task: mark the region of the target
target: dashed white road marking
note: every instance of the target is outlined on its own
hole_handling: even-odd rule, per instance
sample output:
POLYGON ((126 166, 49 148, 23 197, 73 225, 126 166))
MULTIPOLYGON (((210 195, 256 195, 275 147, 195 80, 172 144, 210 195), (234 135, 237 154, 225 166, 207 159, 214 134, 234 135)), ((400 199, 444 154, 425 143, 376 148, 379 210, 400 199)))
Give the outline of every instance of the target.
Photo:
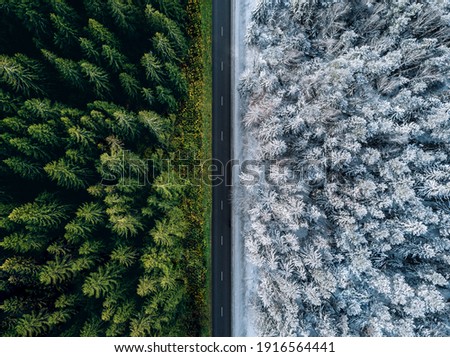
POLYGON ((221 200, 221 210, 223 210, 223 200, 221 200))
POLYGON ((221 317, 223 317, 223 305, 221 308, 221 317))
POLYGON ((221 241, 220 239, 221 245, 222 247, 223 245, 223 235, 221 235, 221 241))
POLYGON ((225 62, 221 61, 221 71, 225 70, 224 69, 224 63, 225 62))
POLYGON ((223 271, 221 271, 221 281, 223 281, 223 271))
POLYGON ((221 37, 223 37, 224 33, 224 29, 222 25, 221 27, 221 37))
POLYGON ((223 96, 221 96, 221 106, 223 106, 223 96))
POLYGON ((221 131, 221 141, 223 141, 223 131, 221 131))

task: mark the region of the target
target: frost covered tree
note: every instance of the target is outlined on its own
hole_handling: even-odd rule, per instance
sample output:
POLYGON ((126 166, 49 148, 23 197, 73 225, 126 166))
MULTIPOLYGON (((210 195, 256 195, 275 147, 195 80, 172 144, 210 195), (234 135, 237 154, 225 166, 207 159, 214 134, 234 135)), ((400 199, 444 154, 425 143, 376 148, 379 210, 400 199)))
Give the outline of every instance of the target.
POLYGON ((268 175, 255 184, 242 186, 238 195, 245 219, 242 229, 249 266, 257 272, 258 282, 249 299, 250 308, 256 316, 256 332, 262 335, 359 336, 450 336, 450 98, 449 93, 450 57, 450 4, 446 1, 389 0, 385 1, 258 0, 246 38, 247 64, 240 83, 240 91, 246 107, 242 116, 247 158, 278 163, 288 162, 288 171, 295 176, 295 183, 284 181, 278 172, 274 180, 268 175))

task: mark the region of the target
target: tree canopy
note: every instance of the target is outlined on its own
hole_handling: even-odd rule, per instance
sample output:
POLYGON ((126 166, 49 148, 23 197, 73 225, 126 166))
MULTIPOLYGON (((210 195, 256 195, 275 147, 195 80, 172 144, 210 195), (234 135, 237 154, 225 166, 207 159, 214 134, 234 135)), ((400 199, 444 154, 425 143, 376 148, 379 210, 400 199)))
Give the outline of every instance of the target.
POLYGON ((243 188, 237 197, 244 218, 242 231, 248 263, 255 276, 247 303, 253 314, 255 331, 262 335, 339 336, 448 336, 450 332, 449 320, 450 274, 450 160, 449 76, 450 72, 450 10, 448 1, 341 1, 259 0, 254 10, 247 36, 247 66, 240 83, 240 91, 245 103, 243 117, 245 157, 260 163, 257 172, 260 179, 246 186, 246 174, 242 174, 243 188))
POLYGON ((205 303, 187 292, 195 286, 205 285, 205 273, 198 282, 187 269, 195 263, 200 269, 206 269, 204 251, 197 251, 202 239, 192 234, 200 228, 185 214, 189 194, 164 198, 154 186, 155 179, 175 168, 152 167, 155 158, 170 158, 179 147, 170 140, 183 132, 181 108, 186 111, 189 65, 202 65, 193 61, 189 52, 190 45, 202 40, 188 35, 189 27, 198 26, 198 6, 187 6, 193 1, 125 0, 37 0, 13 0, 0 3, 0 165, 0 334, 6 336, 141 336, 200 335, 205 303), (149 203, 161 200, 157 210, 149 203))

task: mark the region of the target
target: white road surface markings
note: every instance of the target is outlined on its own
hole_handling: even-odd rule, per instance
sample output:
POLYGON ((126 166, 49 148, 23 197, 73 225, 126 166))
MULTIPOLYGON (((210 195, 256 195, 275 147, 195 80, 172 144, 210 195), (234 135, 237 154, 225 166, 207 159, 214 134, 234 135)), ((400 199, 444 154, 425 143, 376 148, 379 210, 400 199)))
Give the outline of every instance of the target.
POLYGON ((223 106, 223 96, 221 96, 221 106, 223 106))
POLYGON ((223 307, 221 307, 221 317, 223 317, 223 307))
POLYGON ((221 235, 221 241, 220 239, 221 245, 222 247, 223 245, 223 235, 221 235))
POLYGON ((223 141, 223 131, 221 131, 221 141, 223 141))
POLYGON ((224 64, 222 60, 221 62, 221 71, 225 70, 224 69, 224 64))
POLYGON ((221 200, 221 210, 223 210, 223 200, 221 200))
POLYGON ((221 271, 221 281, 223 281, 223 271, 221 271))
POLYGON ((221 27, 221 34, 222 38, 224 34, 224 29, 222 25, 221 27))

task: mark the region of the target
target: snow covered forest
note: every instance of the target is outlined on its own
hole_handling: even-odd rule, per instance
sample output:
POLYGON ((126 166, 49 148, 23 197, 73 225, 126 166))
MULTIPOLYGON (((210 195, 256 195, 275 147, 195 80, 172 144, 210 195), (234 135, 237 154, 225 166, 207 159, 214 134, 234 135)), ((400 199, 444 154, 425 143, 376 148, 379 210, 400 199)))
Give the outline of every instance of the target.
POLYGON ((242 117, 246 159, 253 159, 260 163, 241 173, 241 189, 238 198, 244 220, 242 229, 248 268, 256 273, 257 279, 247 302, 256 334, 267 336, 450 336, 450 330, 450 58, 450 1, 387 0, 383 1, 258 0, 246 38, 247 67, 241 78, 240 91, 244 106, 242 117))

